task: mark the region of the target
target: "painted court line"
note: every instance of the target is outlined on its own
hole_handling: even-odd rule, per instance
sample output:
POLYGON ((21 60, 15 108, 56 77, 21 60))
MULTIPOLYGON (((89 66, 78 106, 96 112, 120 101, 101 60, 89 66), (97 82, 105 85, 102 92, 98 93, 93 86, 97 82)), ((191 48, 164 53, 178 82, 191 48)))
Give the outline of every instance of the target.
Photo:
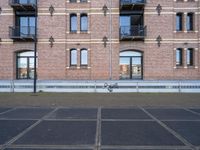
POLYGON ((0 114, 0 115, 5 114, 9 112, 11 112, 17 109, 18 108, 10 108, 10 109, 1 113, 0 114))
POLYGON ((161 121, 148 112, 148 111, 141 107, 142 110, 148 115, 152 118, 160 125, 164 128, 169 132, 172 134, 183 143, 187 146, 193 149, 195 149, 195 146, 193 145, 185 139, 180 135, 170 128, 165 124, 161 121))
POLYGON ((29 127, 19 134, 6 143, 2 146, 2 150, 5 150, 6 148, 7 147, 13 143, 27 133, 32 129, 42 122, 44 119, 56 111, 58 108, 57 108, 53 110, 47 114, 35 123, 29 127))
POLYGON ((182 108, 185 110, 192 113, 200 116, 200 113, 199 113, 187 108, 182 108))
POLYGON ((96 141, 95 142, 96 150, 100 150, 101 144, 101 116, 102 112, 100 111, 103 109, 99 108, 98 107, 97 117, 97 121, 96 136, 96 141))

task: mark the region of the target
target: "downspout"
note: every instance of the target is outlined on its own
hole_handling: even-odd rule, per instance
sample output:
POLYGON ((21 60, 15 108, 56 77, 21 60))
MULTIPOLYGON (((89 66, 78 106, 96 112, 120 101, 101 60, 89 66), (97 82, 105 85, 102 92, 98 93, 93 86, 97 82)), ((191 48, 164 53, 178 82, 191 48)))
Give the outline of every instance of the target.
POLYGON ((112 0, 110 0, 110 38, 109 36, 110 41, 109 54, 109 79, 112 80, 112 31, 113 33, 112 28, 112 0))
POLYGON ((34 39, 35 37, 34 41, 35 39, 34 44, 34 91, 32 92, 36 93, 37 91, 37 61, 36 63, 37 59, 37 20, 38 16, 37 18, 38 8, 37 9, 38 5, 37 0, 36 0, 36 4, 35 17, 35 35, 34 39))

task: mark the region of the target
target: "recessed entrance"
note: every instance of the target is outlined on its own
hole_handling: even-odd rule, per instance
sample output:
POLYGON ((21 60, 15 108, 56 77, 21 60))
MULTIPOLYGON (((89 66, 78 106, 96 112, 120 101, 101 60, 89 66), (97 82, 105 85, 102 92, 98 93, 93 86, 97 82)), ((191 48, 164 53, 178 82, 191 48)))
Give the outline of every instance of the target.
POLYGON ((141 52, 135 51, 125 51, 120 53, 120 79, 128 80, 129 79, 137 79, 135 80, 143 79, 143 57, 141 52))

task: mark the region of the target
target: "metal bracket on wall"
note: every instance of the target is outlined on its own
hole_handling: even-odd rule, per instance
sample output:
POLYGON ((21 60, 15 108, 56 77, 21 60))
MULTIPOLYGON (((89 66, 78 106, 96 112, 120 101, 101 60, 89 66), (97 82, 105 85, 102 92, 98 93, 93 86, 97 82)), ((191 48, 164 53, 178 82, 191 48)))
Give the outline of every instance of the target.
POLYGON ((50 45, 52 49, 53 46, 55 41, 53 37, 51 36, 49 39, 50 45))
POLYGON ((105 35, 103 38, 104 45, 104 49, 107 45, 108 39, 105 35))
POLYGON ((55 10, 53 6, 52 5, 49 7, 49 11, 51 15, 52 17, 55 10))
POLYGON ((160 16, 162 9, 162 7, 159 3, 158 6, 156 8, 158 15, 160 16))
POLYGON ((0 15, 2 11, 2 10, 1 6, 0 9, 0 15))
POLYGON ((1 46, 2 39, 0 37, 0 44, 1 46))
POLYGON ((108 15, 107 14, 108 8, 105 4, 102 9, 104 13, 104 16, 108 15))
POLYGON ((159 35, 156 39, 158 47, 162 46, 161 45, 162 37, 159 35))

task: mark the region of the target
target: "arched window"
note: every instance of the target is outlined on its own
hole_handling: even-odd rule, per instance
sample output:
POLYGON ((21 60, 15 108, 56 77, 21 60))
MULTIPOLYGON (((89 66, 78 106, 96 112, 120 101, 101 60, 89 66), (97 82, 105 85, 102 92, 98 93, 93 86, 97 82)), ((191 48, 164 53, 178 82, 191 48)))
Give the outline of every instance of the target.
POLYGON ((176 16, 176 31, 182 31, 183 29, 183 14, 181 13, 177 13, 176 16))
POLYGON ((70 65, 72 66, 76 66, 77 64, 77 50, 75 49, 71 49, 70 52, 70 65))
POLYGON ((77 32, 77 15, 75 14, 71 14, 70 17, 70 31, 73 32, 77 32))
POLYGON ((188 13, 187 16, 187 22, 186 23, 187 31, 193 31, 194 29, 194 14, 192 13, 188 13))
POLYGON ((194 52, 193 48, 188 48, 187 51, 187 65, 189 66, 193 66, 194 64, 194 52))
POLYGON ((176 66, 181 66, 183 63, 183 49, 181 48, 177 48, 176 51, 176 66))
POLYGON ((32 51, 24 51, 22 52, 18 52, 17 55, 17 60, 16 58, 17 62, 16 66, 17 70, 17 79, 33 79, 34 77, 34 52, 32 51))
POLYGON ((127 50, 129 51, 124 51, 120 53, 120 79, 142 79, 143 77, 143 53, 138 51, 127 50))
POLYGON ((82 49, 81 52, 81 65, 83 66, 88 65, 88 53, 87 49, 82 49))
POLYGON ((82 32, 87 32, 88 30, 88 18, 87 14, 81 14, 81 22, 80 27, 82 32))

